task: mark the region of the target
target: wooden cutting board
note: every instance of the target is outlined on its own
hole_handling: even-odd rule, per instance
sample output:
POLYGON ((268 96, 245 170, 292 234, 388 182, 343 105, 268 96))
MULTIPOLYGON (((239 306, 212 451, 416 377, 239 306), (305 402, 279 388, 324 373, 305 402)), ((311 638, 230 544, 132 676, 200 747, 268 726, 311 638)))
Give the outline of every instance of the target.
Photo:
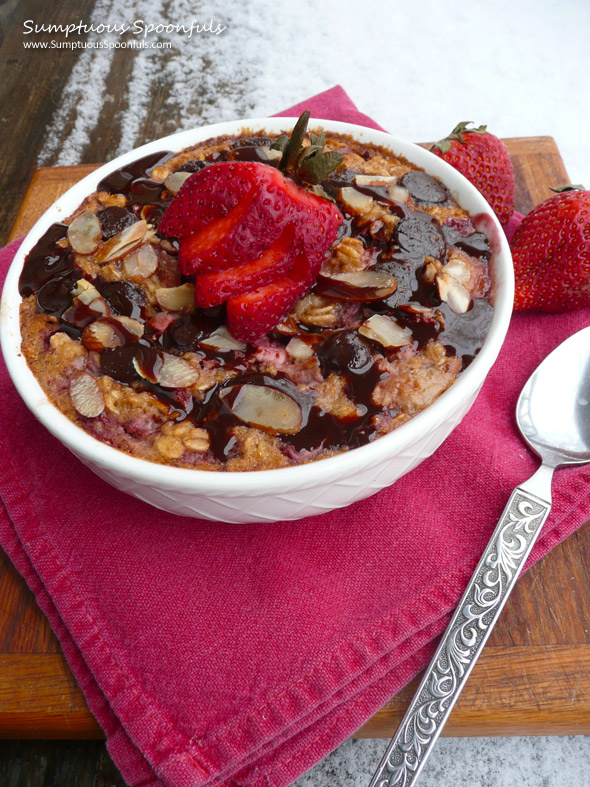
MULTIPOLYGON (((443 734, 451 735, 590 734, 590 523, 588 523, 534 567, 518 583, 487 646, 453 712, 443 734)), ((62 655, 59 644, 25 584, 4 554, 0 552, 0 738, 97 738, 103 736, 62 655)), ((548 137, 506 139, 514 165, 517 184, 516 207, 526 213, 532 206, 550 195, 549 187, 569 183, 556 143, 548 137)), ((35 172, 11 237, 20 237, 61 193, 95 168, 91 165, 70 167, 41 168, 35 172)), ((415 691, 417 678, 360 729, 358 737, 390 737, 415 691)))

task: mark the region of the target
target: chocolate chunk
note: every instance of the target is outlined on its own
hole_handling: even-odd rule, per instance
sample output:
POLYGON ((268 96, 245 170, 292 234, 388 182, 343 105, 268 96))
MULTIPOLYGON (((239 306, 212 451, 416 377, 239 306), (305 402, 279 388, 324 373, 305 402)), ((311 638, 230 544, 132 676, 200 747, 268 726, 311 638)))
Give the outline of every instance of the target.
POLYGON ((125 345, 111 349, 105 349, 100 356, 101 369, 103 373, 124 384, 128 384, 138 381, 143 378, 153 382, 156 378, 157 372, 162 362, 161 354, 154 348, 141 342, 125 345))
POLYGON ((118 281, 108 282, 98 281, 96 284, 97 288, 109 305, 114 314, 127 316, 136 319, 142 319, 143 315, 143 308, 146 302, 144 293, 128 281, 118 281))
POLYGON ((399 221, 395 228, 394 241, 399 247, 411 256, 422 260, 427 256, 440 260, 444 257, 446 250, 446 244, 440 223, 436 219, 425 213, 415 212, 399 221))
POLYGON ((164 346, 168 348, 174 348, 184 351, 195 349, 199 342, 210 335, 222 322, 221 317, 211 316, 200 313, 181 316, 169 326, 164 335, 164 346))
POLYGON ((200 160, 191 160, 176 169, 175 171, 180 172, 188 172, 193 173, 199 171, 207 166, 207 162, 200 160))
POLYGON ((415 201, 424 203, 437 204, 446 202, 449 198, 449 192, 442 183, 423 171, 413 170, 404 175, 401 180, 401 185, 408 189, 409 193, 415 201))
POLYGON ((267 155, 265 150, 259 145, 245 145, 234 148, 227 153, 227 161, 255 162, 267 164, 272 164, 272 162, 267 155))
POLYGON ((55 278, 62 278, 74 269, 73 257, 71 256, 69 248, 63 248, 57 243, 66 238, 68 228, 65 224, 55 223, 49 227, 45 234, 41 237, 27 256, 19 281, 19 291, 22 297, 27 297, 37 291, 46 283, 55 278))
POLYGON ((347 372, 357 375, 365 373, 371 366, 373 362, 372 354, 367 344, 356 331, 343 331, 335 334, 322 344, 317 352, 322 372, 326 377, 332 372, 342 373, 347 372))
POLYGON ((104 350, 100 355, 101 370, 103 373, 122 383, 127 384, 141 379, 133 364, 133 360, 135 355, 135 345, 125 345, 112 349, 104 350))
POLYGON ((105 191, 109 193, 119 193, 129 197, 131 196, 130 191, 132 185, 135 180, 148 178, 152 169, 172 157, 173 153, 163 152, 158 152, 143 157, 120 168, 111 173, 101 180, 97 187, 98 192, 105 191))
POLYGON ((442 229, 446 240, 449 246, 454 246, 462 250, 473 257, 489 257, 490 253, 490 248, 489 243, 485 235, 479 232, 475 232, 467 236, 463 236, 451 227, 445 225, 442 229))
POLYGON ((80 274, 80 271, 70 271, 63 276, 51 279, 42 286, 37 293, 37 304, 39 309, 43 312, 55 315, 61 315, 72 303, 72 297, 71 292, 80 274))
POLYGON ((97 214, 102 230, 102 239, 106 241, 133 224, 138 220, 135 214, 123 207, 117 206, 112 206, 100 210, 97 214))

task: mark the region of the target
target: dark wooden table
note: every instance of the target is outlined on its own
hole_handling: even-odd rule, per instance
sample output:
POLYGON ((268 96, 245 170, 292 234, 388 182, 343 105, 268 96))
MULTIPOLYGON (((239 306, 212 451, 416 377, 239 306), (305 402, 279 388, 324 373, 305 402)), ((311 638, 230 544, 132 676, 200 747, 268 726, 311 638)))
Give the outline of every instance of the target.
MULTIPOLYGON (((90 18, 96 0, 60 0, 54 3, 43 0, 0 0, 0 147, 2 158, 0 174, 0 246, 7 242, 38 163, 47 128, 60 104, 64 88, 80 53, 70 50, 24 50, 22 33, 24 20, 35 19, 49 25, 90 18)), ((108 755, 103 741, 36 741, 0 740, 0 787, 123 787, 124 782, 108 755)), ((117 54, 118 65, 108 86, 112 100, 107 104, 80 160, 89 163, 112 158, 119 138, 111 132, 117 127, 116 115, 125 109, 124 79, 135 55, 129 50, 117 54)), ((143 131, 145 140, 162 135, 155 116, 143 131)), ((3 554, 0 560, 0 572, 13 571, 3 554)), ((59 154, 59 148, 43 162, 49 165, 54 164, 59 154)), ((50 36, 39 36, 40 41, 50 36)))
MULTIPOLYGON (((56 3, 45 0, 0 0, 0 138, 2 157, 0 172, 0 246, 5 244, 13 226, 24 195, 39 164, 51 166, 58 161, 63 144, 74 127, 76 116, 75 106, 60 125, 53 151, 44 151, 43 160, 39 161, 53 117, 64 105, 64 89, 83 50, 23 48, 24 22, 29 19, 45 25, 89 22, 97 0, 60 0, 56 3)), ((125 88, 137 53, 131 49, 116 49, 104 84, 105 100, 96 123, 90 130, 75 163, 91 163, 111 160, 115 155, 121 139, 121 119, 129 111, 125 88)), ((177 130, 179 122, 178 110, 166 104, 166 86, 156 83, 150 94, 149 112, 138 130, 137 145, 177 130)), ((62 34, 40 33, 26 38, 41 42, 55 39, 61 42, 66 40, 62 34)), ((246 97, 236 94, 236 115, 248 116, 246 97)), ((112 12, 111 19, 99 19, 104 22, 125 21, 125 5, 121 4, 119 9, 112 12)), ((104 86, 90 83, 85 86, 91 92, 104 86)), ((208 97, 204 96, 198 100, 206 102, 208 97)), ((163 51, 162 58, 169 56, 163 51)))

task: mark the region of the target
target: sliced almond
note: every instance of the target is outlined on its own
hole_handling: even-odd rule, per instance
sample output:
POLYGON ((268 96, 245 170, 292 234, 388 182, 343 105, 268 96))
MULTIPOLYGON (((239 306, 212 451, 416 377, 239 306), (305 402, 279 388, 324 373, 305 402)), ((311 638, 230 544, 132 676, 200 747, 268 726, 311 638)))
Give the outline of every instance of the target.
POLYGON ((426 282, 430 284, 434 284, 437 274, 437 268, 434 261, 429 261, 425 266, 423 275, 426 282))
POLYGON ((361 186, 384 185, 397 182, 398 178, 394 176, 368 175, 356 175, 354 179, 357 185, 361 186))
POLYGON ((81 304, 88 305, 94 300, 101 297, 99 292, 94 285, 85 279, 81 279, 76 282, 76 287, 72 290, 72 294, 81 304))
POLYGON ((158 257, 153 246, 149 243, 146 243, 141 246, 130 253, 125 255, 123 262, 123 271, 130 280, 135 281, 146 279, 154 273, 158 267, 158 257))
POLYGON ((315 290, 322 295, 352 301, 364 302, 382 299, 388 297, 397 290, 397 279, 385 271, 369 269, 360 271, 353 271, 335 274, 329 276, 319 275, 315 290))
POLYGON ((159 244, 162 249, 170 253, 174 253, 174 252, 178 251, 178 246, 168 239, 164 238, 159 240, 159 244))
POLYGON ((434 314, 434 310, 432 308, 416 303, 401 304, 400 307, 402 310, 411 314, 424 315, 430 315, 434 314))
POLYGON ((110 310, 109 306, 102 296, 95 299, 88 305, 88 309, 92 312, 96 313, 99 316, 110 316, 110 310))
POLYGON ((223 350, 231 350, 242 351, 246 350, 247 345, 239 341, 232 336, 227 327, 222 325, 218 328, 208 337, 199 342, 200 345, 209 348, 223 350))
POLYGON ((177 287, 163 288, 158 288, 155 293, 156 299, 159 305, 163 308, 169 311, 180 311, 183 309, 194 305, 194 284, 186 283, 177 287))
POLYGON ((105 403, 97 381, 93 376, 87 373, 84 373, 71 381, 70 386, 70 397, 73 405, 77 412, 83 416, 91 418, 97 417, 104 411, 105 403))
POLYGON ((301 428, 303 417, 302 410, 298 403, 287 394, 274 388, 268 386, 246 383, 229 387, 220 394, 220 398, 236 417, 250 425, 272 433, 294 434, 301 428))
POLYGON ((313 349, 310 345, 296 337, 292 337, 286 346, 286 352, 293 358, 297 360, 306 360, 310 358, 314 355, 313 349))
POLYGON ((471 303, 471 297, 469 292, 458 282, 453 278, 451 278, 448 285, 447 296, 447 302, 452 311, 458 314, 462 314, 467 312, 471 303))
POLYGON ((105 242, 99 251, 96 258, 97 262, 104 262, 116 260, 121 258, 143 243, 148 234, 148 226, 146 220, 139 220, 105 242))
POLYGON ((169 174, 164 183, 164 185, 168 191, 175 195, 179 192, 185 181, 194 173, 183 171, 177 171, 169 174))
POLYGON ((162 353, 162 364, 157 374, 158 382, 162 387, 169 388, 183 388, 188 387, 196 383, 199 377, 199 371, 187 361, 171 354, 162 353))
POLYGON ((411 316, 417 323, 436 327, 437 323, 441 329, 444 329, 445 323, 444 316, 440 309, 436 309, 416 303, 409 303, 407 304, 399 304, 398 308, 402 311, 411 316))
POLYGON ((355 213, 363 213, 367 211, 373 203, 373 199, 368 195, 362 193, 353 187, 347 187, 340 189, 340 198, 345 205, 355 213))
POLYGON ((444 271, 458 282, 464 285, 468 283, 471 277, 470 271, 467 264, 463 259, 457 256, 455 256, 450 258, 448 262, 444 267, 444 271))
POLYGON ((78 253, 84 255, 90 254, 97 248, 102 236, 102 231, 99 219, 93 211, 86 211, 75 218, 68 227, 67 236, 73 250, 78 253))
POLYGON ((261 148, 264 152, 269 161, 274 161, 279 160, 283 154, 280 150, 270 148, 265 146, 261 148))
POLYGON ((448 285, 452 278, 446 274, 440 273, 436 277, 436 285, 438 294, 441 300, 445 302, 447 301, 448 293, 448 285))
POLYGON ((401 326, 393 319, 385 315, 374 314, 358 328, 360 334, 370 339, 377 341, 385 347, 401 347, 412 343, 412 336, 410 332, 401 326))
MULTIPOLYGON (((397 203, 405 203, 409 197, 409 191, 404 187, 399 185, 398 177, 394 176, 366 175, 357 175, 355 178, 355 184, 361 188, 367 188, 386 187, 387 195, 390 200, 397 203)), ((365 195, 370 198, 370 195, 365 195)))
POLYGON ((107 303, 93 285, 85 287, 81 287, 79 281, 77 287, 72 291, 80 293, 73 300, 72 304, 62 315, 62 320, 67 323, 82 330, 91 322, 101 317, 105 317, 110 315, 110 309, 107 303))
POLYGON ((293 314, 287 314, 282 320, 275 328, 274 330, 279 333, 283 335, 289 336, 293 336, 298 333, 298 327, 297 322, 293 314))
POLYGON ((122 345, 123 341, 113 326, 106 321, 96 320, 84 328, 81 338, 81 342, 87 349, 92 351, 101 352, 105 349, 111 349, 122 345))
POLYGON ((387 192, 391 200, 400 203, 406 203, 409 197, 409 192, 406 188, 395 183, 393 183, 388 186, 387 192))
POLYGON ((98 293, 98 292, 92 283, 84 278, 82 278, 78 280, 77 279, 75 287, 72 290, 72 295, 77 297, 85 290, 91 288, 98 293))
POLYGON ((132 364, 136 372, 143 378, 153 383, 158 383, 160 370, 163 364, 163 353, 154 349, 155 348, 139 345, 132 345, 134 352, 132 360, 132 364))
POLYGON ((112 320, 118 323, 129 333, 138 338, 142 338, 144 331, 144 324, 140 321, 124 315, 113 316, 112 320))
POLYGON ((462 284, 444 272, 438 274, 436 278, 437 290, 441 300, 447 302, 452 311, 459 314, 467 312, 471 303, 471 297, 469 293, 462 284))
POLYGON ((471 304, 471 295, 464 285, 468 283, 471 277, 469 269, 464 260, 456 256, 451 258, 441 271, 437 274, 436 279, 437 290, 441 300, 447 302, 452 311, 458 314, 462 314, 468 311, 471 304))

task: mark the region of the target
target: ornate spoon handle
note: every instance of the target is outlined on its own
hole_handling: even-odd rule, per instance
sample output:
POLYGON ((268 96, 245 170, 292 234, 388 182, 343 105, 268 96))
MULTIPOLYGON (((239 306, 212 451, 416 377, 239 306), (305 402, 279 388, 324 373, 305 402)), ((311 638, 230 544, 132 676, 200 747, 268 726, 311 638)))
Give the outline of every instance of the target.
POLYGON ((551 509, 551 479, 553 468, 543 465, 531 479, 515 489, 490 540, 416 693, 398 729, 371 780, 369 787, 410 787, 414 785, 465 683, 493 628, 551 509))

